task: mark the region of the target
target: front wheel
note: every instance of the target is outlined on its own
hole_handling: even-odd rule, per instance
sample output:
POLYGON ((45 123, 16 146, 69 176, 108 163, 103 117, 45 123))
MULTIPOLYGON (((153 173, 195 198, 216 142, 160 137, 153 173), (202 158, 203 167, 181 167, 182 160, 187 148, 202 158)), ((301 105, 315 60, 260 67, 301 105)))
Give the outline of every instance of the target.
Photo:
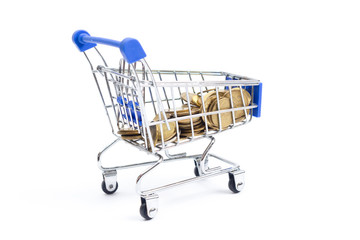
MULTIPOLYGON (((139 211, 140 209, 140 215, 146 220, 150 220, 154 218, 156 214, 158 209, 154 206, 154 202, 151 202, 152 201, 154 200, 149 199, 148 200, 142 197, 141 198, 141 205, 139 211), (148 212, 148 210, 149 206, 150 208, 148 212), (149 201, 151 201, 150 202, 146 202, 149 201), (148 205, 149 204, 151 205, 148 205)), ((155 202, 157 198, 156 196, 155 200, 155 202)))
POLYGON ((106 184, 104 180, 103 180, 101 185, 103 192, 110 195, 111 194, 115 193, 117 191, 118 187, 118 182, 116 182, 115 186, 111 185, 109 186, 112 187, 112 190, 109 191, 106 187, 106 184))
POLYGON ((229 179, 228 186, 230 190, 234 193, 238 193, 240 192, 243 186, 241 186, 245 183, 242 182, 236 183, 234 175, 231 173, 229 173, 229 179), (239 188, 240 190, 238 190, 239 188))

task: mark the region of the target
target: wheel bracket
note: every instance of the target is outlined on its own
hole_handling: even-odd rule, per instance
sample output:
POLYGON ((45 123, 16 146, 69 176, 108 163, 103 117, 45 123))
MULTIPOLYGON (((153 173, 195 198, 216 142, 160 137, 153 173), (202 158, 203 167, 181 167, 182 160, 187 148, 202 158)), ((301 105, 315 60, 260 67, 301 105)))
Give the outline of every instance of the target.
POLYGON ((111 192, 112 190, 113 192, 116 187, 117 179, 117 171, 115 170, 109 170, 111 171, 107 171, 103 172, 103 177, 105 184, 107 190, 111 192))
POLYGON ((150 194, 145 196, 141 196, 142 199, 145 200, 146 207, 147 211, 147 215, 151 218, 154 218, 158 211, 158 200, 159 196, 157 194, 153 193, 150 194))
POLYGON ((245 171, 240 169, 238 169, 229 173, 234 176, 234 178, 235 186, 238 191, 240 191, 244 188, 245 180, 244 176, 245 171))

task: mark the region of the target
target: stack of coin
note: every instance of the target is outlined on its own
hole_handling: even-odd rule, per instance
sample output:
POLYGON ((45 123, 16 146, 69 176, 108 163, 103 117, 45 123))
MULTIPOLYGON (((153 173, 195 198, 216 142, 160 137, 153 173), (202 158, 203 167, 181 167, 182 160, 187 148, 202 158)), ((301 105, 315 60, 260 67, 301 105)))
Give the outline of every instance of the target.
MULTIPOLYGON (((231 109, 231 102, 230 98, 232 95, 233 104, 233 108, 243 107, 244 105, 241 97, 241 93, 239 88, 231 89, 231 96, 229 90, 218 90, 219 99, 217 99, 216 91, 211 91, 207 93, 204 97, 204 108, 200 107, 202 112, 211 112, 218 111, 220 106, 220 110, 231 109)), ((208 127, 218 130, 220 129, 220 118, 221 120, 221 129, 225 129, 233 123, 232 112, 224 112, 226 113, 207 115, 206 119, 207 121, 208 127)), ((239 110, 235 112, 235 122, 239 122, 243 120, 245 115, 245 110, 239 110)), ((242 91, 244 98, 245 106, 249 105, 251 98, 250 94, 246 90, 242 89, 242 91)), ((203 119, 205 122, 205 115, 203 119)), ((246 111, 249 112, 249 110, 246 111)))
POLYGON ((189 124, 180 124, 179 122, 180 136, 183 137, 188 137, 192 136, 192 128, 193 130, 195 135, 197 135, 201 133, 205 128, 204 122, 203 122, 201 118, 197 121, 193 121, 193 125, 191 125, 191 121, 189 124))
MULTIPOLYGON (((244 106, 241 95, 240 88, 233 88, 232 90, 231 88, 231 92, 233 103, 233 108, 237 108, 242 107, 244 106)), ((249 92, 244 89, 242 89, 242 92, 244 100, 245 106, 247 106, 249 105, 251 100, 251 96, 249 92)), ((245 111, 243 110, 238 110, 240 111, 235 111, 235 119, 238 119, 245 115, 245 111)), ((223 96, 225 97, 229 97, 230 99, 230 91, 226 91, 228 92, 223 96)), ((249 108, 247 111, 248 115, 249 113, 249 108)))
MULTIPOLYGON (((170 127, 170 129, 169 130, 166 124, 167 123, 157 124, 156 127, 156 137, 157 141, 162 141, 162 136, 163 136, 164 143, 165 142, 172 140, 176 135, 176 124, 173 120, 173 122, 168 122, 170 127), (159 128, 162 128, 162 133, 164 133, 161 136, 161 129, 159 128)), ((156 115, 153 121, 159 121, 159 117, 160 116, 156 115)), ((171 114, 167 113, 166 114, 167 119, 169 119, 171 118, 171 114)))
MULTIPOLYGON (((191 119, 193 125, 194 135, 198 135, 203 131, 205 127, 201 117, 196 117, 195 115, 195 117, 178 120, 178 124, 180 133, 180 137, 184 138, 187 137, 192 136, 192 134, 191 119)), ((189 110, 189 106, 187 105, 182 105, 181 107, 174 110, 170 110, 166 112, 169 113, 171 117, 176 117, 180 118, 181 117, 190 116, 191 111, 191 115, 199 114, 200 113, 200 109, 198 106, 190 105, 190 111, 189 110)))
POLYGON ((129 128, 123 128, 118 131, 118 135, 119 133, 123 139, 128 140, 137 140, 142 139, 142 137, 138 130, 136 130, 129 128))
MULTIPOLYGON (((225 113, 209 115, 207 116, 208 126, 214 129, 220 129, 220 123, 219 116, 220 114, 221 122, 221 129, 224 129, 228 127, 232 122, 232 114, 231 112, 227 112, 225 113)), ((221 110, 228 109, 232 108, 231 107, 230 98, 226 97, 223 97, 219 99, 219 105, 221 110)), ((219 111, 218 104, 218 103, 215 99, 210 105, 208 109, 209 112, 219 111)))
MULTIPOLYGON (((178 121, 180 132, 180 137, 188 137, 192 136, 192 128, 194 132, 194 135, 198 135, 204 130, 205 126, 203 121, 201 117, 194 117, 185 119, 178 121), (192 121, 192 126, 191 124, 192 121)), ((181 112, 177 111, 177 116, 180 117, 190 116, 190 112, 188 107, 187 107, 181 112)), ((200 108, 196 106, 190 106, 191 108, 191 113, 192 115, 201 113, 200 112, 200 108)))
MULTIPOLYGON (((176 110, 172 109, 166 110, 165 113, 169 115, 172 119, 174 117, 185 116, 190 115, 189 110, 189 106, 186 104, 185 104, 180 107, 175 109, 176 110), (176 111, 176 115, 175 113, 176 111)), ((190 105, 191 114, 193 115, 199 113, 199 107, 190 105)))

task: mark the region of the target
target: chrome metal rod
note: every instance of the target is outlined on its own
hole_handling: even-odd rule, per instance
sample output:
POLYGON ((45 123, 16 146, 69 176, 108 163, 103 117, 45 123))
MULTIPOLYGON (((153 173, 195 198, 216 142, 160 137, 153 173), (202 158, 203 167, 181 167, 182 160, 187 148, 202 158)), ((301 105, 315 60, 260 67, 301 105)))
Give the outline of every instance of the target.
POLYGON ((141 187, 141 183, 143 179, 143 177, 156 167, 163 162, 164 159, 163 158, 160 154, 154 154, 159 157, 158 161, 156 161, 153 165, 138 176, 136 182, 136 192, 141 195, 142 195, 141 187))
POLYGON ((212 177, 224 174, 235 170, 237 169, 233 167, 229 167, 229 168, 222 169, 218 171, 216 171, 206 174, 200 176, 187 179, 172 183, 158 187, 150 189, 144 191, 140 191, 140 194, 143 195, 148 195, 155 192, 160 192, 158 191, 164 190, 168 188, 179 186, 185 184, 190 183, 212 177))
POLYGON ((212 157, 220 161, 224 162, 237 168, 239 168, 241 167, 237 164, 233 162, 218 156, 214 154, 209 154, 208 156, 212 157))
POLYGON ((122 139, 120 138, 118 138, 106 147, 100 152, 98 154, 97 160, 99 169, 103 171, 109 170, 113 170, 114 169, 113 167, 109 168, 106 168, 102 166, 101 158, 102 158, 103 153, 104 153, 113 146, 115 146, 113 145, 122 139))
MULTIPOLYGON (((230 109, 226 109, 209 112, 207 112, 196 114, 192 114, 187 116, 179 117, 168 119, 168 122, 172 122, 181 120, 190 119, 197 117, 204 117, 209 115, 213 115, 217 114, 224 113, 241 110, 245 110, 255 108, 258 106, 256 105, 250 105, 252 106, 241 107, 230 109)), ((159 120, 155 122, 152 122, 149 124, 150 126, 157 125, 165 123, 165 121, 163 120, 159 120)))
POLYGON ((173 159, 179 157, 184 157, 186 156, 186 152, 175 154, 170 154, 168 150, 169 149, 165 149, 165 153, 166 155, 169 159, 173 159))
POLYGON ((211 148, 214 144, 215 142, 215 138, 212 136, 207 137, 210 139, 210 143, 209 144, 206 148, 201 157, 200 160, 199 165, 200 163, 200 169, 202 173, 205 173, 206 169, 205 168, 205 160, 207 159, 209 152, 211 148))
MULTIPOLYGON (((110 167, 103 167, 102 164, 102 160, 103 154, 116 144, 118 142, 123 139, 119 137, 114 141, 107 146, 100 152, 99 152, 97 160, 99 169, 103 171, 115 170, 119 170, 132 168, 147 165, 151 165, 157 163, 157 161, 150 161, 132 164, 110 167)), ((185 155, 177 154, 179 155, 174 155, 170 158, 162 160, 165 162, 181 160, 192 159, 198 158, 202 155, 197 155, 183 156, 185 155)), ((139 148, 139 149, 144 151, 150 154, 150 152, 146 151, 138 146, 139 145, 132 145, 139 148)), ((156 156, 160 156, 161 155, 155 154, 156 156)), ((134 143, 129 141, 128 141, 130 143, 134 143)), ((128 140, 123 140, 125 141, 127 141, 128 140)))

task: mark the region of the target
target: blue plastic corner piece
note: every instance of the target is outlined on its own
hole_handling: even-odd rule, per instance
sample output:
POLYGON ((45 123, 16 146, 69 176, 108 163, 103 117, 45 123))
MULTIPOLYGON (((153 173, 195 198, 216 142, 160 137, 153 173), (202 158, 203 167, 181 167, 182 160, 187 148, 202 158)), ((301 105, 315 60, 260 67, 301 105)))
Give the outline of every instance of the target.
POLYGON ((142 59, 146 57, 146 54, 143 49, 138 40, 131 38, 126 38, 121 42, 120 47, 120 49, 121 53, 125 59, 128 63, 133 63, 142 59))
POLYGON ((78 48, 80 52, 83 52, 87 50, 96 46, 98 44, 94 43, 86 43, 81 41, 81 39, 82 35, 86 35, 89 36, 91 35, 87 32, 83 30, 79 30, 73 33, 75 34, 72 35, 72 39, 74 43, 78 48))
MULTIPOLYGON (((253 111, 253 116, 256 117, 260 117, 261 115, 262 94, 262 83, 260 82, 258 86, 254 86, 253 102, 257 105, 257 108, 254 108, 253 111)), ((250 93, 252 92, 252 86, 247 86, 243 88, 250 93)), ((226 75, 226 80, 233 80, 231 77, 227 76, 226 75)), ((227 86, 226 85, 225 90, 229 90, 229 87, 227 86)), ((236 87, 235 85, 233 88, 236 87)))
MULTIPOLYGON (((132 118, 132 121, 137 124, 141 127, 142 125, 142 120, 141 113, 139 110, 139 105, 137 102, 129 101, 124 97, 124 98, 126 113, 122 113, 122 115, 124 119, 128 119, 130 122, 132 118), (140 123, 137 123, 136 116, 137 115, 138 122, 140 123)), ((118 96, 117 98, 117 102, 122 106, 124 106, 124 104, 121 96, 118 96)))
MULTIPOLYGON (((117 97, 117 101, 122 107, 124 104, 121 96, 119 96, 117 97)), ((127 99, 124 97, 125 104, 127 104, 127 99)))
MULTIPOLYGON (((226 80, 232 80, 232 78, 228 76, 226 76, 226 80)), ((229 87, 227 86, 225 86, 225 90, 229 90, 229 87)))
MULTIPOLYGON (((257 117, 261 117, 261 113, 262 97, 262 83, 258 83, 260 84, 258 86, 254 86, 254 94, 253 99, 255 104, 257 104, 257 108, 254 108, 253 111, 253 116, 257 117)), ((252 89, 251 89, 252 87, 251 86, 247 86, 245 89, 250 93, 251 93, 252 89)))

